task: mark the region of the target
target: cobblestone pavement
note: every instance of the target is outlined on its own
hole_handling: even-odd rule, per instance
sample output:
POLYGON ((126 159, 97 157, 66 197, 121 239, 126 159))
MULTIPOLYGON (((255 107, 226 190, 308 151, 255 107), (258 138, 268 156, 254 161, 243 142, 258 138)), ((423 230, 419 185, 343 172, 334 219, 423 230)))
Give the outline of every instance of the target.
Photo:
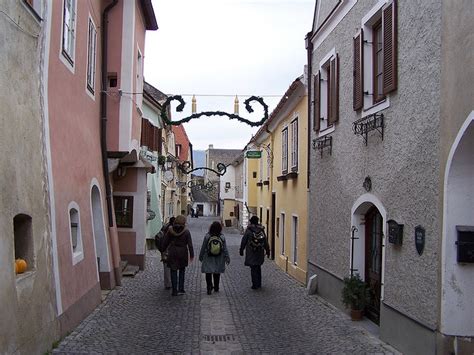
POLYGON ((237 254, 241 236, 235 229, 224 229, 231 256, 231 262, 221 280, 220 292, 207 296, 204 277, 200 271, 200 263, 197 258, 204 235, 213 219, 209 218, 188 219, 189 227, 193 237, 196 259, 186 270, 186 295, 174 297, 163 286, 162 265, 155 249, 147 252, 146 270, 139 273, 133 278, 125 278, 122 285, 111 292, 102 304, 60 343, 53 354, 177 354, 181 353, 196 354, 368 354, 392 354, 396 351, 370 334, 356 323, 350 321, 348 316, 314 296, 307 295, 306 289, 279 269, 273 262, 267 260, 262 268, 263 286, 261 290, 251 290, 250 270, 243 265, 243 258, 237 254))

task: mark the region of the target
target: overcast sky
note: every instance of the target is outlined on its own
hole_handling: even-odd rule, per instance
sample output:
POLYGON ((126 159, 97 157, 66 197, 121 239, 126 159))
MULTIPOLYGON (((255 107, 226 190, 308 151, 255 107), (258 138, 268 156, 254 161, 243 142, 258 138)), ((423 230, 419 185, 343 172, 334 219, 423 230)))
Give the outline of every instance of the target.
MULTIPOLYGON (((224 111, 233 113, 235 95, 239 96, 241 116, 257 122, 263 117, 263 110, 258 103, 253 103, 254 113, 250 114, 244 109, 243 101, 251 95, 262 96, 268 105, 270 114, 293 81, 303 73, 306 62, 305 36, 311 29, 315 0, 152 0, 159 28, 157 31, 148 31, 146 37, 145 62, 145 80, 166 94, 182 95, 187 105, 182 113, 172 112, 174 121, 191 114, 191 95, 196 95, 198 112, 207 111, 224 111), (230 95, 226 96, 206 96, 202 95, 230 95)), ((257 129, 226 117, 209 118, 205 116, 184 125, 194 149, 206 149, 210 143, 216 148, 242 149, 257 129)))

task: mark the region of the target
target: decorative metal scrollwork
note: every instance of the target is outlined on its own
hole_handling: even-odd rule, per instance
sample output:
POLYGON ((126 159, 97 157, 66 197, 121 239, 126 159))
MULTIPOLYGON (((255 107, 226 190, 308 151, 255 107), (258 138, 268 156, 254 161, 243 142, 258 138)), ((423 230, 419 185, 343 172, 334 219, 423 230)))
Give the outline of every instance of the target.
POLYGON ((254 146, 256 148, 265 150, 267 154, 267 163, 271 169, 273 166, 273 153, 270 147, 270 144, 267 145, 263 144, 258 144, 254 146))
POLYGON ((250 104, 253 100, 261 104, 264 110, 264 115, 260 121, 256 122, 251 121, 242 117, 237 114, 233 114, 221 111, 206 111, 198 113, 193 114, 180 120, 174 121, 170 120, 167 114, 168 108, 172 100, 176 100, 180 102, 175 111, 182 112, 185 104, 185 103, 181 95, 174 95, 168 97, 164 103, 161 112, 161 117, 167 125, 179 125, 188 122, 193 119, 198 118, 201 116, 226 116, 230 119, 235 119, 248 125, 254 127, 261 126, 268 118, 268 106, 261 97, 253 96, 244 101, 245 106, 246 110, 250 113, 254 112, 254 111, 250 104))
POLYGON ((219 176, 223 176, 226 172, 227 166, 229 166, 222 163, 218 163, 217 166, 217 171, 211 168, 205 167, 199 167, 192 169, 190 169, 192 165, 191 166, 191 162, 187 161, 183 161, 185 162, 180 163, 178 167, 184 174, 189 174, 197 170, 208 170, 213 172, 217 175, 219 176))
POLYGON ((332 155, 332 136, 325 135, 325 136, 318 138, 313 140, 313 149, 319 150, 322 158, 323 155, 323 150, 325 149, 329 149, 329 154, 332 155))
POLYGON ((364 138, 365 146, 368 142, 368 132, 375 130, 381 135, 382 141, 384 137, 384 115, 375 113, 366 117, 361 118, 353 123, 353 131, 355 135, 360 135, 364 138))
POLYGON ((208 181, 205 185, 203 182, 189 181, 187 186, 193 190, 195 189, 200 190, 206 190, 210 191, 214 189, 214 184, 210 181, 208 181))

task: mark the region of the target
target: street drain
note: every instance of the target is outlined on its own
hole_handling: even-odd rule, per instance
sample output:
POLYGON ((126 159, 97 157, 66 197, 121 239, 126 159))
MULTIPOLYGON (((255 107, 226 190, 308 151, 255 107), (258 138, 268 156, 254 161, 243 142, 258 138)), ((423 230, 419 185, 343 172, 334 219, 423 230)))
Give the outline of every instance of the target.
POLYGON ((235 341, 235 339, 234 335, 203 335, 203 339, 204 341, 213 342, 220 342, 235 341))

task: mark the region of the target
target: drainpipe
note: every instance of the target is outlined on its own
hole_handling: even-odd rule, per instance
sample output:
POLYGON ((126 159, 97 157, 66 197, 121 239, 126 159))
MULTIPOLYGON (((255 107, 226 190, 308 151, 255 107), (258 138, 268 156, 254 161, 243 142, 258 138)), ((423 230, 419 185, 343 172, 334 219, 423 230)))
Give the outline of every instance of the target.
POLYGON ((108 35, 108 13, 118 2, 118 0, 113 0, 113 2, 104 9, 102 16, 102 41, 101 45, 102 55, 102 87, 100 99, 100 112, 101 116, 100 121, 101 147, 103 172, 105 183, 108 218, 109 227, 113 227, 112 202, 112 196, 109 178, 107 155, 107 143, 106 139, 107 135, 107 99, 106 95, 107 85, 107 77, 108 43, 107 39, 108 35))
POLYGON ((308 87, 308 118, 307 116, 308 121, 307 128, 308 126, 307 145, 307 187, 309 190, 310 178, 310 169, 311 135, 311 117, 310 112, 311 114, 312 94, 312 59, 313 45, 311 40, 312 32, 310 32, 306 35, 306 39, 307 61, 308 61, 307 68, 308 75, 307 79, 308 87))
MULTIPOLYGON (((100 132, 102 164, 106 194, 106 199, 108 216, 109 232, 111 227, 113 227, 112 195, 109 177, 107 154, 107 100, 106 94, 107 86, 107 71, 108 49, 108 16, 109 12, 118 2, 118 0, 113 0, 104 10, 102 16, 102 39, 101 43, 102 59, 101 68, 102 74, 102 78, 100 102, 100 132)), ((110 244, 112 251, 113 267, 116 285, 121 286, 120 253, 115 242, 110 239, 110 244)))

